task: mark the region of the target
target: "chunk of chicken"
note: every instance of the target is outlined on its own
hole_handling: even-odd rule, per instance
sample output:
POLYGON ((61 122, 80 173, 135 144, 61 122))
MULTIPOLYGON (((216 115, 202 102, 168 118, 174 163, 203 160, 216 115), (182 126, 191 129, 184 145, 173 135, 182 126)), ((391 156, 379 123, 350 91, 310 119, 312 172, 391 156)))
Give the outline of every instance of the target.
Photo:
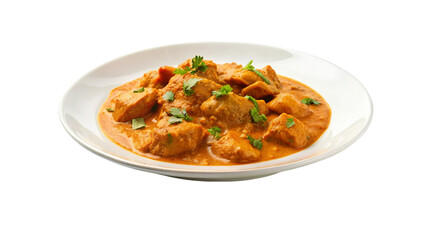
MULTIPOLYGON (((220 81, 218 77, 217 70, 217 66, 213 61, 209 60, 203 60, 203 61, 207 67, 206 72, 198 71, 192 76, 197 77, 205 78, 217 83, 222 84, 225 82, 220 81)), ((178 68, 183 69, 184 69, 187 67, 191 68, 192 66, 192 59, 189 59, 179 65, 178 68)))
POLYGON ((136 118, 142 117, 148 114, 151 110, 153 106, 157 103, 158 93, 156 89, 151 88, 147 88, 142 92, 136 92, 136 93, 132 91, 120 94, 115 99, 115 107, 114 111, 112 115, 115 121, 120 122, 126 122, 136 118))
POLYGON ((159 103, 164 105, 163 106, 167 109, 174 107, 182 109, 186 109, 187 112, 191 114, 198 114, 199 112, 200 105, 212 95, 212 91, 220 89, 222 86, 208 79, 195 76, 189 73, 183 75, 176 75, 171 79, 169 83, 166 87, 162 89, 162 94, 165 94, 168 90, 174 93, 174 101, 168 101, 160 98, 159 103), (186 95, 183 91, 183 82, 187 81, 192 78, 197 78, 202 80, 197 82, 191 89, 195 92, 190 96, 186 95))
POLYGON ((269 79, 278 89, 280 89, 282 85, 278 77, 278 76, 273 68, 269 65, 268 65, 261 69, 258 70, 263 73, 263 75, 269 79))
POLYGON ((170 125, 168 121, 168 116, 159 121, 156 127, 152 132, 151 138, 151 143, 149 147, 150 152, 153 154, 166 157, 177 155, 188 152, 194 151, 200 144, 203 140, 207 133, 205 129, 200 125, 185 121, 178 124, 174 124, 170 125))
POLYGON ((225 83, 230 83, 233 76, 238 71, 242 69, 242 65, 238 64, 234 63, 231 63, 217 64, 217 72, 219 80, 225 83))
MULTIPOLYGON (((217 98, 214 96, 211 97, 203 103, 200 108, 203 114, 217 118, 219 127, 220 126, 230 127, 249 122, 251 121, 250 111, 255 105, 249 100, 245 98, 235 94, 231 92, 227 95, 217 98)), ((261 114, 267 114, 269 111, 264 100, 257 100, 259 108, 261 114)))
POLYGON ((169 81, 175 74, 174 75, 175 68, 170 66, 162 66, 156 71, 150 71, 146 73, 140 78, 139 79, 140 83, 139 87, 147 87, 158 88, 158 89, 162 88, 167 85, 169 81))
POLYGON ((272 111, 276 112, 280 114, 282 113, 286 113, 294 116, 298 118, 301 118, 306 117, 312 115, 312 110, 310 110, 308 106, 302 103, 296 99, 293 95, 286 93, 280 93, 280 94, 276 96, 273 100, 267 103, 268 108, 272 111))
POLYGON ((269 141, 276 142, 280 144, 285 144, 296 148, 300 148, 304 146, 309 142, 308 133, 303 123, 299 120, 293 116, 285 113, 282 113, 281 115, 270 122, 267 132, 264 134, 263 138, 269 141), (289 127, 288 126, 287 121, 291 121, 292 118, 295 124, 289 127))
POLYGON ((267 84, 263 81, 258 81, 244 88, 241 93, 243 95, 249 95, 257 99, 260 99, 267 96, 274 96, 280 93, 280 92, 276 87, 274 84, 267 84))
POLYGON ((214 154, 222 158, 228 159, 234 162, 240 163, 244 162, 248 162, 252 161, 259 160, 260 156, 260 150, 254 148, 246 138, 240 138, 241 133, 236 132, 232 131, 229 131, 217 141, 212 144, 211 149, 214 154))
MULTIPOLYGON (((249 70, 243 69, 241 65, 231 64, 223 64, 220 69, 221 75, 221 79, 228 83, 232 85, 240 85, 247 86, 253 84, 257 82, 266 82, 258 75, 254 72, 249 70)), ((270 80, 270 84, 267 84, 277 89, 277 90, 281 88, 281 83, 276 73, 270 65, 268 65, 262 69, 256 69, 260 72, 268 79, 270 80)))

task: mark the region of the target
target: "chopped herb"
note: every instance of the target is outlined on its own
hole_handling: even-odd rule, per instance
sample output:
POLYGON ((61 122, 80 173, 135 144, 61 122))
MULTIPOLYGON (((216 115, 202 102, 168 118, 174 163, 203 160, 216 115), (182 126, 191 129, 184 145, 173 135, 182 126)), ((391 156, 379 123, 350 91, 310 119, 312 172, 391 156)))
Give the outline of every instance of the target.
POLYGON ((180 123, 184 121, 182 120, 190 121, 194 120, 190 117, 188 115, 185 109, 174 108, 174 107, 170 109, 170 114, 172 115, 169 119, 169 123, 171 124, 176 123, 180 123))
POLYGON ((320 102, 315 100, 311 98, 305 98, 301 100, 301 103, 308 105, 315 104, 315 105, 319 105, 320 103, 320 102))
POLYGON ((133 93, 140 93, 144 91, 145 90, 143 86, 142 88, 141 88, 137 90, 133 91, 133 93))
POLYGON ((169 133, 167 133, 168 137, 168 143, 171 144, 173 139, 172 135, 169 133))
POLYGON ((211 135, 217 139, 218 139, 222 136, 218 135, 222 132, 222 129, 218 127, 214 126, 216 127, 213 127, 209 129, 208 130, 208 131, 211 135))
POLYGON ((192 73, 190 74, 194 74, 198 71, 204 72, 206 71, 208 67, 203 61, 203 57, 201 56, 196 56, 191 60, 192 64, 191 68, 187 67, 186 67, 183 69, 177 69, 173 72, 176 74, 184 75, 185 74, 188 72, 192 73))
POLYGON ((203 61, 203 57, 201 56, 195 56, 192 60, 192 71, 189 73, 194 74, 198 71, 205 72, 207 69, 207 67, 203 61))
POLYGON ((260 114, 260 112, 258 104, 256 100, 252 96, 246 95, 245 98, 253 102, 255 106, 255 107, 250 110, 250 114, 252 118, 255 123, 262 122, 266 122, 267 120, 266 116, 264 114, 260 114))
POLYGON ((178 123, 182 123, 183 121, 183 119, 181 118, 179 118, 175 116, 171 116, 168 121, 169 121, 170 124, 178 123))
POLYGON ((110 112, 114 112, 114 110, 110 108, 107 108, 106 111, 110 112))
POLYGON ((251 145, 256 148, 260 150, 263 147, 263 143, 261 142, 261 138, 257 139, 254 138, 248 135, 247 134, 247 139, 249 140, 251 145))
POLYGON ((203 79, 196 78, 192 78, 188 80, 183 82, 183 90, 185 95, 187 96, 191 96, 194 92, 195 91, 191 88, 193 87, 200 81, 203 79))
POLYGON ((267 117, 263 114, 260 114, 256 108, 252 108, 251 110, 250 108, 250 114, 252 118, 255 123, 261 122, 265 122, 267 121, 267 117))
POLYGON ((174 93, 172 91, 168 91, 163 95, 163 99, 167 101, 173 101, 174 99, 174 93))
POLYGON ((213 95, 217 98, 218 98, 224 95, 229 95, 227 94, 233 90, 231 86, 229 85, 226 85, 222 86, 217 92, 216 90, 212 91, 212 95, 213 95))
POLYGON ((144 119, 145 118, 134 118, 136 119, 132 119, 132 129, 134 130, 145 127, 146 125, 144 119))
POLYGON ((289 128, 293 126, 294 124, 295 126, 294 118, 287 118, 286 123, 286 127, 289 128))
POLYGON ((253 60, 252 60, 242 69, 252 71, 260 77, 268 84, 270 84, 270 83, 269 79, 264 76, 260 71, 256 70, 254 66, 252 64, 253 60))
POLYGON ((183 75, 190 71, 191 69, 188 67, 184 68, 186 69, 174 69, 176 70, 172 73, 183 75))
POLYGON ((255 100, 252 96, 246 95, 245 98, 251 101, 252 101, 255 106, 255 107, 259 112, 259 107, 257 102, 256 99, 255 100))

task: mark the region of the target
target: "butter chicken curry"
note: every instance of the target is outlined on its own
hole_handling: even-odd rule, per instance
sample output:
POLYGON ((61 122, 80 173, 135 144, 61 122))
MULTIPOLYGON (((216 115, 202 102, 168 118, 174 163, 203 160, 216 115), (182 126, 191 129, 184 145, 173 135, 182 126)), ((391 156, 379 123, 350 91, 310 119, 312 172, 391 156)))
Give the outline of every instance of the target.
POLYGON ((331 116, 330 107, 320 95, 308 86, 289 78, 278 75, 270 65, 256 70, 251 61, 245 66, 234 63, 217 64, 200 56, 196 56, 181 63, 178 67, 164 66, 154 71, 149 71, 139 78, 124 84, 112 90, 109 97, 100 109, 98 120, 102 131, 115 143, 137 154, 153 159, 174 163, 200 165, 232 165, 270 160, 286 156, 305 149, 315 142, 328 127, 331 116))

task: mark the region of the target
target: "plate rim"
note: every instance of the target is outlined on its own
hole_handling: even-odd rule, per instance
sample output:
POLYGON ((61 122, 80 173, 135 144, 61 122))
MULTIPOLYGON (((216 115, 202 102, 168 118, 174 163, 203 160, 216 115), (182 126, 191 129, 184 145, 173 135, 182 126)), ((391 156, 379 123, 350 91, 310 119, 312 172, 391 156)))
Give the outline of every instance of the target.
MULTIPOLYGON (((86 149, 108 160, 130 167, 157 173, 168 175, 173 175, 173 173, 192 174, 216 174, 223 175, 243 173, 249 173, 276 169, 274 172, 279 172, 305 166, 320 161, 335 155, 347 148, 359 139, 368 129, 372 120, 374 112, 374 106, 370 94, 362 83, 350 73, 337 65, 322 58, 301 51, 269 45, 244 42, 222 42, 210 41, 208 42, 200 42, 180 43, 160 46, 143 49, 112 59, 98 66, 87 72, 67 88, 60 101, 58 106, 58 110, 60 120, 67 133, 77 142, 86 149), (110 154, 93 147, 88 143, 76 135, 64 119, 64 105, 66 98, 73 89, 91 73, 115 61, 144 52, 163 48, 167 48, 192 45, 200 45, 223 44, 245 45, 250 46, 273 48, 280 50, 287 50, 292 51, 319 59, 330 64, 349 75, 355 80, 366 94, 369 108, 368 117, 364 124, 363 128, 357 134, 342 145, 337 148, 322 154, 291 162, 258 167, 243 169, 209 169, 207 165, 205 169, 201 169, 177 168, 161 166, 155 166, 133 161, 110 154)), ((178 166, 186 166, 186 164, 169 163, 178 166)), ((156 160, 139 155, 137 156, 151 160, 156 160)), ((120 146, 125 151, 129 151, 125 149, 120 146)), ((249 165, 249 163, 243 165, 249 165)))

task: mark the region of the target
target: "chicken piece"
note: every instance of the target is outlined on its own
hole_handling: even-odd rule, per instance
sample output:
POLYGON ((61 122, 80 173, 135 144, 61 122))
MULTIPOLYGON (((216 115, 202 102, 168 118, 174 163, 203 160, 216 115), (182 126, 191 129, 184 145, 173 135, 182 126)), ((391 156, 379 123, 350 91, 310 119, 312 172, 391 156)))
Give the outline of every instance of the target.
POLYGON ((149 88, 145 88, 144 92, 136 92, 132 91, 120 94, 115 99, 115 107, 114 111, 112 115, 115 121, 120 122, 126 122, 136 118, 142 117, 148 114, 151 110, 153 106, 157 103, 158 93, 157 89, 149 88))
POLYGON ((217 64, 217 70, 218 78, 223 82, 229 83, 232 77, 237 71, 242 69, 242 65, 237 64, 233 62, 234 63, 231 63, 217 64))
POLYGON ((268 65, 261 69, 258 70, 263 73, 263 75, 269 79, 278 89, 280 89, 282 85, 280 80, 279 80, 278 76, 273 68, 269 65, 268 65))
POLYGON ((293 116, 285 113, 282 113, 281 115, 270 122, 267 132, 264 134, 263 138, 269 141, 276 142, 280 144, 285 144, 296 148, 300 148, 305 146, 309 141, 308 133, 303 123, 299 120, 293 116), (291 118, 294 122, 294 125, 290 126, 291 118))
POLYGON ((286 113, 294 116, 298 118, 301 118, 309 116, 313 113, 311 109, 306 105, 297 100, 293 95, 286 93, 281 93, 277 96, 271 101, 267 103, 269 110, 276 112, 280 114, 282 113, 286 113))
POLYGON ((183 75, 176 75, 171 79, 169 83, 166 87, 162 89, 162 94, 164 94, 168 91, 174 92, 174 101, 168 101, 160 98, 159 103, 164 105, 162 106, 168 109, 174 107, 182 109, 186 109, 187 112, 191 114, 198 114, 199 112, 200 105, 212 95, 212 91, 220 89, 222 86, 208 79, 195 76, 189 73, 183 75), (192 78, 197 78, 202 80, 198 81, 191 89, 195 92, 190 96, 186 95, 183 91, 183 83, 192 78))
MULTIPOLYGON (((247 86, 253 84, 257 82, 266 82, 259 76, 255 72, 241 68, 237 68, 237 65, 226 65, 221 67, 225 73, 222 74, 222 79, 228 83, 232 85, 242 85, 247 86)), ((266 78, 270 80, 270 84, 267 85, 275 86, 276 90, 281 88, 281 83, 276 73, 270 65, 268 65, 262 69, 257 70, 262 73, 266 78)))
POLYGON ((240 85, 247 86, 252 84, 258 81, 265 81, 255 73, 253 71, 245 70, 241 68, 235 71, 232 76, 227 82, 232 85, 234 84, 236 85, 240 85))
MULTIPOLYGON (((227 95, 217 98, 214 95, 204 102, 202 104, 200 108, 203 114, 210 116, 214 116, 218 121, 218 126, 226 126, 230 127, 235 126, 252 121, 251 120, 250 111, 255 105, 249 100, 245 98, 235 94, 231 92, 227 95)), ((259 108, 261 114, 267 114, 269 111, 266 104, 264 100, 257 100, 259 108)))
POLYGON ((260 156, 260 149, 254 148, 246 138, 241 138, 240 135, 242 134, 234 131, 229 131, 217 141, 214 142, 211 147, 212 152, 219 157, 231 160, 233 162, 239 163, 248 162, 252 161, 259 160, 260 156))
POLYGON ((151 143, 152 139, 152 131, 153 130, 149 129, 142 128, 135 131, 130 131, 134 146, 136 149, 142 152, 149 152, 149 147, 151 143))
POLYGON ((140 78, 139 79, 140 83, 140 87, 150 87, 159 89, 162 88, 167 85, 169 81, 175 74, 174 75, 175 68, 174 67, 166 66, 162 66, 156 71, 150 71, 146 73, 140 78))
MULTIPOLYGON (((194 77, 199 77, 208 79, 212 81, 220 84, 224 84, 224 82, 220 81, 218 77, 217 70, 217 66, 213 61, 209 60, 203 60, 203 61, 207 67, 206 71, 205 72, 199 71, 192 75, 194 77)), ((192 59, 189 59, 179 65, 178 68, 180 69, 184 69, 187 67, 191 68, 192 66, 192 59)))
POLYGON ((263 81, 258 81, 246 87, 241 91, 241 95, 249 95, 257 99, 259 99, 268 96, 274 96, 280 93, 280 92, 276 87, 274 84, 267 84, 263 81))
POLYGON ((150 152, 155 155, 166 157, 177 155, 188 152, 194 151, 200 144, 203 140, 207 133, 205 129, 200 125, 185 121, 178 124, 174 124, 170 125, 168 121, 168 117, 165 117, 158 122, 156 127, 153 131, 151 137, 151 143, 149 147, 150 152))

